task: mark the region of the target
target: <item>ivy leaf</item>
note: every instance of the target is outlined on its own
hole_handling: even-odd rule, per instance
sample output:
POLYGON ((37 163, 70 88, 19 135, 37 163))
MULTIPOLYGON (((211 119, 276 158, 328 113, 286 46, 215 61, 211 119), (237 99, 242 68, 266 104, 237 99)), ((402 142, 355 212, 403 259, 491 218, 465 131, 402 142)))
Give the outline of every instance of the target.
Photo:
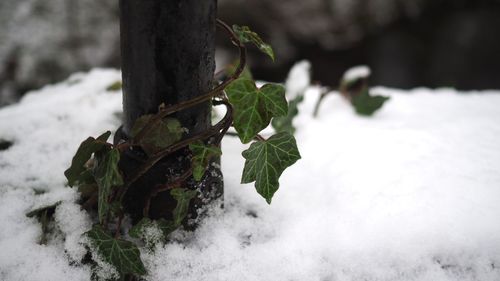
MULTIPOLYGON (((174 118, 164 118, 158 122, 157 121, 142 139, 139 144, 148 155, 152 155, 161 150, 166 148, 180 140, 184 131, 179 121, 174 118)), ((154 115, 144 115, 137 119, 131 131, 132 137, 136 137, 142 129, 150 123, 154 115)))
POLYGON ((240 41, 245 44, 248 43, 252 43, 262 52, 269 56, 273 61, 275 60, 275 56, 274 52, 272 48, 269 44, 264 43, 263 41, 258 34, 250 30, 251 29, 247 26, 243 26, 233 25, 233 30, 234 32, 237 36, 240 41))
POLYGON ((56 203, 38 208, 31 211, 26 214, 26 217, 33 218, 31 217, 39 216, 45 212, 47 211, 52 213, 55 211, 56 207, 60 205, 62 202, 60 201, 56 202, 56 203))
POLYGON ((176 188, 171 190, 170 194, 177 202, 176 208, 173 211, 173 222, 175 226, 181 226, 182 222, 187 215, 189 207, 190 201, 197 196, 197 190, 191 190, 180 188, 176 188))
POLYGON ((390 99, 389 97, 381 96, 371 96, 368 89, 364 89, 363 91, 358 94, 352 96, 351 102, 354 107, 356 112, 360 115, 366 116, 370 116, 372 115, 383 106, 386 101, 390 99))
POLYGON ((214 157, 221 156, 222 152, 220 148, 214 145, 208 145, 201 141, 197 141, 197 142, 190 144, 189 147, 192 152, 193 156, 192 160, 193 174, 195 181, 199 182, 202 178, 206 170, 210 160, 214 157))
POLYGON ((100 223, 103 223, 110 209, 110 205, 108 201, 111 191, 112 187, 119 186, 123 185, 124 182, 118 167, 118 163, 120 159, 120 153, 118 149, 113 149, 105 153, 96 153, 96 159, 97 163, 94 172, 95 179, 97 183, 99 188, 98 199, 98 215, 100 223))
POLYGON ((154 221, 148 218, 144 218, 129 230, 129 235, 134 238, 141 238, 146 228, 153 227, 157 226, 162 232, 165 237, 167 237, 171 233, 181 226, 182 222, 187 215, 189 209, 189 205, 191 200, 196 197, 197 193, 195 190, 190 190, 181 188, 171 189, 170 195, 178 202, 172 214, 173 216, 173 221, 169 221, 162 219, 154 221))
POLYGON ((301 158, 300 154, 297 147, 295 138, 290 133, 280 133, 273 136, 266 141, 261 141, 253 143, 250 148, 242 153, 243 157, 246 159, 242 179, 242 183, 250 183, 256 181, 255 185, 257 192, 265 198, 268 204, 270 204, 273 196, 279 187, 279 178, 285 169, 292 165, 301 158))
POLYGON ((268 126, 273 117, 286 116, 288 111, 288 105, 285 96, 285 87, 275 84, 266 84, 260 89, 256 86, 254 81, 242 78, 236 80, 225 89, 230 102, 234 107, 234 126, 240 138, 243 143, 248 143, 262 130, 268 126))
POLYGON ((111 92, 115 92, 121 90, 122 90, 123 84, 122 86, 122 81, 117 81, 107 87, 106 90, 106 91, 111 92))
POLYGON ((84 181, 88 173, 84 173, 88 170, 85 165, 92 155, 94 153, 101 150, 107 146, 106 141, 112 133, 108 131, 97 138, 90 137, 81 144, 72 160, 71 167, 67 169, 64 173, 68 180, 68 184, 72 187, 78 183, 84 181))
POLYGON ((277 117, 273 118, 272 123, 272 125, 276 132, 285 132, 289 133, 293 135, 294 134, 296 129, 293 125, 293 119, 297 116, 299 112, 298 110, 298 106, 303 100, 303 96, 301 95, 296 97, 296 98, 289 102, 288 109, 288 113, 286 116, 282 117, 277 117))
POLYGON ((177 229, 180 225, 176 226, 174 222, 165 220, 166 219, 161 219, 154 221, 148 218, 143 218, 142 220, 132 227, 129 231, 129 235, 134 238, 138 239, 143 238, 144 233, 147 228, 156 227, 158 227, 161 232, 162 232, 164 237, 166 237, 171 233, 177 229))
POLYGON ((154 226, 154 222, 150 219, 146 217, 142 219, 129 230, 129 233, 130 237, 137 238, 137 239, 141 238, 142 235, 145 229, 150 227, 154 226))
POLYGON ((91 242, 96 248, 105 261, 115 267, 121 276, 128 274, 134 274, 139 276, 144 275, 147 273, 143 263, 140 257, 140 252, 136 245, 129 241, 118 239, 116 239, 110 235, 99 225, 95 225, 92 230, 86 233, 91 242))

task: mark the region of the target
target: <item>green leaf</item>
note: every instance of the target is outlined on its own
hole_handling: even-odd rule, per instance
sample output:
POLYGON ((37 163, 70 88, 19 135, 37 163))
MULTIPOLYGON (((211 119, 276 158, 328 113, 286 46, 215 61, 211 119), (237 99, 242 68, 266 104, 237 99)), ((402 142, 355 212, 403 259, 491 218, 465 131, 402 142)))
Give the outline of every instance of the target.
POLYGON ((275 84, 265 84, 262 88, 258 89, 254 81, 242 78, 236 80, 225 89, 230 102, 234 107, 234 126, 239 135, 242 142, 247 143, 251 141, 258 133, 268 126, 273 117, 286 116, 288 111, 288 105, 285 96, 285 87, 275 84))
POLYGON ((243 26, 233 25, 233 30, 234 32, 237 36, 240 41, 245 44, 248 43, 252 43, 262 52, 269 56, 273 61, 275 60, 275 56, 274 52, 272 48, 269 44, 264 43, 263 41, 258 34, 250 30, 251 29, 247 26, 243 26))
POLYGON ((151 227, 158 227, 162 232, 165 237, 180 227, 189 210, 189 205, 191 200, 196 197, 197 193, 195 190, 190 190, 181 188, 171 189, 170 195, 178 202, 172 214, 173 217, 173 221, 168 221, 164 219, 156 220, 152 220, 148 218, 144 218, 129 230, 129 235, 134 238, 143 238, 144 230, 151 227))
POLYGON ((279 187, 279 178, 285 169, 292 165, 301 158, 300 154, 297 147, 295 138, 290 133, 280 133, 273 136, 266 141, 261 141, 253 143, 250 148, 242 153, 243 157, 246 159, 242 179, 242 183, 250 183, 256 181, 255 186, 258 193, 264 197, 270 205, 273 196, 279 187))
POLYGON ((197 142, 190 144, 189 147, 192 152, 193 156, 192 160, 193 174, 195 181, 199 182, 202 178, 206 170, 210 160, 214 157, 221 156, 222 152, 220 148, 214 145, 208 145, 201 141, 197 141, 197 142))
POLYGON ((363 91, 358 94, 352 96, 351 102, 354 107, 356 112, 360 115, 366 116, 370 116, 372 115, 383 106, 386 101, 390 99, 389 97, 381 96, 371 96, 368 89, 364 89, 363 91))
POLYGON ((272 123, 272 125, 276 132, 285 132, 289 133, 293 135, 294 134, 296 129, 293 125, 293 119, 297 116, 299 112, 298 110, 298 106, 303 100, 303 96, 301 95, 296 97, 296 98, 289 102, 288 107, 288 113, 286 116, 282 117, 277 117, 273 118, 272 123))
POLYGON ((92 154, 103 149, 107 147, 106 141, 112 133, 108 131, 96 139, 92 137, 90 137, 81 144, 72 160, 71 167, 67 169, 64 173, 68 180, 68 184, 72 187, 76 184, 81 182, 85 179, 88 174, 85 165, 90 158, 91 158, 92 154))
MULTIPOLYGON (((168 147, 181 139, 184 131, 179 121, 174 118, 165 118, 160 121, 155 123, 148 131, 146 135, 142 139, 139 144, 149 156, 157 152, 168 147)), ((142 130, 145 127, 150 123, 154 115, 144 115, 137 119, 131 131, 132 137, 136 137, 142 130)))
POLYGON ((147 228, 154 226, 154 222, 150 219, 145 217, 145 218, 142 219, 129 230, 129 233, 130 237, 137 238, 137 239, 141 238, 144 231, 147 228))
POLYGON ((31 218, 36 216, 40 216, 43 213, 47 211, 51 212, 52 213, 55 211, 56 207, 60 205, 63 202, 59 201, 55 203, 50 205, 40 207, 31 211, 26 214, 27 217, 31 218))
POLYGON ((190 190, 182 188, 176 188, 171 190, 170 194, 177 202, 176 208, 173 211, 173 222, 175 226, 181 226, 182 222, 187 215, 189 208, 190 201, 197 196, 197 190, 190 190))
POLYGON ((175 223, 171 221, 168 221, 164 219, 155 220, 155 221, 148 218, 143 218, 140 222, 135 225, 129 230, 129 234, 131 237, 139 239, 144 238, 145 230, 152 227, 158 227, 162 233, 165 238, 171 233, 177 229, 181 225, 175 225, 175 223))
POLYGON ((110 209, 110 205, 108 201, 112 188, 116 186, 120 186, 124 184, 122 176, 118 167, 118 163, 120 159, 120 153, 118 149, 113 149, 104 153, 96 153, 96 159, 97 163, 94 171, 95 179, 97 183, 99 188, 98 199, 98 213, 99 221, 103 223, 110 209))
POLYGON ((118 91, 122 89, 122 81, 117 81, 107 87, 106 91, 113 92, 118 91))
POLYGON ((116 239, 110 235, 99 225, 95 225, 92 230, 86 233, 92 244, 98 251, 105 261, 115 267, 121 276, 128 274, 132 274, 140 276, 145 275, 147 272, 141 259, 139 250, 136 245, 129 241, 118 239, 116 239))

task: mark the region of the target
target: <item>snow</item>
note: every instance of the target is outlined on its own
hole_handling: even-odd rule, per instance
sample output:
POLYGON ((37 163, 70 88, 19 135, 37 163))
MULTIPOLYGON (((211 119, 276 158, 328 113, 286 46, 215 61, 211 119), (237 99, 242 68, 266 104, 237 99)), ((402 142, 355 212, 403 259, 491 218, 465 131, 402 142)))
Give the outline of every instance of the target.
POLYGON ((303 94, 306 89, 310 86, 311 82, 311 63, 305 60, 297 63, 293 66, 289 73, 285 84, 286 88, 286 94, 288 100, 292 100, 299 96, 303 94))
POLYGON ((342 80, 348 82, 357 80, 363 78, 368 78, 371 74, 371 69, 367 66, 361 65, 363 66, 356 66, 349 69, 345 72, 342 80))
MULTIPOLYGON (((283 173, 280 188, 269 207, 252 186, 239 184, 243 163, 241 152, 246 147, 233 137, 224 138, 222 164, 225 180, 225 210, 214 209, 198 230, 192 233, 177 231, 173 244, 157 245, 154 251, 141 248, 141 254, 149 273, 147 280, 341 280, 434 280, 500 280, 500 203, 500 110, 500 91, 460 93, 450 89, 401 91, 383 88, 372 88, 373 93, 390 96, 391 100, 372 118, 358 117, 348 103, 335 93, 326 97, 317 118, 311 116, 320 92, 319 87, 309 86, 306 91, 296 123, 296 135, 303 159, 283 173)), ((18 104, 0 109, 0 139, 13 141, 14 145, 0 154, 0 280, 90 280, 91 269, 77 262, 84 252, 81 235, 90 225, 89 217, 75 205, 76 193, 65 186, 63 173, 80 142, 88 136, 116 129, 120 122, 121 95, 104 90, 121 76, 115 70, 95 70, 87 74, 78 74, 66 81, 29 94, 18 104), (59 202, 55 223, 60 232, 49 239, 47 245, 37 245, 42 229, 35 218, 27 218, 24 214, 37 207, 59 202)))

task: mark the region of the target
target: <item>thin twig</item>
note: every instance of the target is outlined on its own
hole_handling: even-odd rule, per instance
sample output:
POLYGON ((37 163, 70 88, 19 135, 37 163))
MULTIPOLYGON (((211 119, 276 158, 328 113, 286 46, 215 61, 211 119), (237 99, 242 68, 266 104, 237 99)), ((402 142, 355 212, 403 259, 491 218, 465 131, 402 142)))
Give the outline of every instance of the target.
POLYGON ((145 217, 149 217, 149 213, 151 202, 152 199, 162 192, 173 189, 178 187, 191 176, 192 176, 193 172, 192 167, 189 168, 189 169, 185 171, 182 175, 178 177, 175 181, 160 185, 156 185, 151 191, 149 195, 146 199, 145 204, 143 210, 143 216, 145 217))
POLYGON ((144 163, 125 185, 121 192, 121 200, 123 200, 123 197, 131 185, 150 170, 155 164, 165 157, 189 145, 190 144, 199 140, 203 140, 215 135, 220 134, 221 131, 227 128, 231 125, 232 121, 232 108, 228 102, 224 101, 218 101, 217 104, 223 104, 227 107, 227 111, 225 117, 218 123, 207 130, 191 137, 178 142, 163 150, 156 153, 144 163))
POLYGON ((255 137, 255 138, 257 141, 261 141, 265 142, 267 140, 259 134, 258 133, 255 137))
POLYGON ((120 234, 122 222, 124 216, 125 215, 121 214, 118 219, 115 235, 115 237, 117 240, 120 236, 120 234))

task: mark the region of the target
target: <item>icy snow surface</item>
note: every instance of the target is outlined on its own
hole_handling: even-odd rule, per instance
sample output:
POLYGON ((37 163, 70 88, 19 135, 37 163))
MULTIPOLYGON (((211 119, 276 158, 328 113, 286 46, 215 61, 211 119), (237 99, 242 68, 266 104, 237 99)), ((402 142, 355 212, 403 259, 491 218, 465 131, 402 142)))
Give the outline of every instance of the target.
MULTIPOLYGON (((223 169, 226 181, 224 210, 215 211, 195 233, 176 232, 176 243, 160 246, 153 253, 142 249, 142 257, 150 273, 147 280, 263 280, 282 281, 407 280, 500 280, 500 92, 458 94, 454 91, 417 89, 409 92, 378 88, 372 89, 376 93, 391 96, 391 100, 372 118, 357 117, 348 103, 335 93, 326 97, 316 120, 311 115, 319 93, 319 88, 309 87, 295 123, 298 129, 296 135, 303 159, 283 174, 280 188, 269 207, 252 186, 239 184, 243 162, 241 151, 245 148, 236 138, 228 137, 223 142, 223 169)), ((118 127, 122 95, 104 90, 119 78, 119 72, 111 70, 95 70, 87 74, 75 75, 67 81, 29 94, 20 103, 0 110, 0 139, 13 141, 14 145, 0 154, 0 281, 46 280, 89 280, 91 271, 78 263, 84 253, 81 235, 90 225, 89 217, 74 204, 76 193, 66 187, 63 173, 80 142, 85 138, 118 127), (59 201, 64 201, 56 210, 56 225, 59 230, 45 246, 37 245, 41 231, 36 219, 25 218, 25 213, 39 206, 47 205, 59 201)))
POLYGON ((371 69, 367 66, 362 65, 364 66, 359 66, 353 67, 347 70, 344 75, 342 80, 347 82, 356 80, 362 78, 366 78, 370 76, 371 74, 371 69))

